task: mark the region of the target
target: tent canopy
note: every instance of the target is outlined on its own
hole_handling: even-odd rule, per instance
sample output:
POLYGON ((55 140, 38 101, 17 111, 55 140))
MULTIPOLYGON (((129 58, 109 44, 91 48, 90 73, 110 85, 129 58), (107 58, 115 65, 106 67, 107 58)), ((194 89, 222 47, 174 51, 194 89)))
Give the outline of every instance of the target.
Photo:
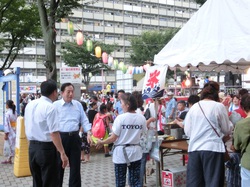
POLYGON ((154 64, 167 64, 173 69, 173 67, 178 67, 182 70, 186 70, 188 66, 191 70, 208 71, 222 71, 243 72, 250 67, 250 0, 208 0, 191 18, 163 49, 154 57, 154 64))

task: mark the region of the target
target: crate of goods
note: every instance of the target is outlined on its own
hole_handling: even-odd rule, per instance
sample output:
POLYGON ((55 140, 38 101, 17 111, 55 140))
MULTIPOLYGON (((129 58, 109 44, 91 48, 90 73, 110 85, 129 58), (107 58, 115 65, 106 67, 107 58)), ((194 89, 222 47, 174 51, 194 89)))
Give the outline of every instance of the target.
POLYGON ((162 171, 162 187, 185 187, 186 185, 186 168, 185 166, 181 166, 181 167, 174 168, 170 168, 166 170, 162 171))

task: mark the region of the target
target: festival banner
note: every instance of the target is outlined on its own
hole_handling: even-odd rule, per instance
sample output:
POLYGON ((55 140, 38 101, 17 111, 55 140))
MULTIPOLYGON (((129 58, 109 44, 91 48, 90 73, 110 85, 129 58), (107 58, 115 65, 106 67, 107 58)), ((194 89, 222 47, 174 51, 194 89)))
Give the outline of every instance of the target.
POLYGON ((154 98, 159 98, 163 96, 165 89, 165 83, 166 75, 168 67, 167 65, 154 65, 156 66, 151 66, 147 69, 144 81, 142 93, 142 97, 143 99, 154 98))
POLYGON ((34 85, 30 86, 20 86, 20 93, 37 93, 37 87, 34 85))

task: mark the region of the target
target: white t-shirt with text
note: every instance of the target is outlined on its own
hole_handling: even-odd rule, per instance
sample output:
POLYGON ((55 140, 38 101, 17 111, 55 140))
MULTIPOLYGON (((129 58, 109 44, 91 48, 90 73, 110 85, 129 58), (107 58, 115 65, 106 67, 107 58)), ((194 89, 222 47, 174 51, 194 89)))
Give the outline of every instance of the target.
POLYGON ((117 164, 121 164, 126 163, 126 160, 124 156, 123 150, 123 146, 118 146, 121 145, 131 144, 135 146, 128 146, 125 148, 128 156, 129 161, 132 162, 139 160, 142 158, 142 149, 140 146, 140 140, 142 133, 146 132, 146 121, 145 117, 141 114, 133 113, 126 112, 126 113, 119 115, 115 120, 112 127, 113 133, 117 135, 118 139, 114 142, 115 148, 113 154, 113 162, 117 164))

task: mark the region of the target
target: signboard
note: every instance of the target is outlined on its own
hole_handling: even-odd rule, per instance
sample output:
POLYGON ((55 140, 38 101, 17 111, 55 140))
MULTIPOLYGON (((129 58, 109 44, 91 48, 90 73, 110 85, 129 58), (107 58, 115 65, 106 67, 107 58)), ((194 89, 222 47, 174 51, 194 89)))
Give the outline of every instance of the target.
POLYGON ((20 93, 36 93, 37 89, 36 86, 20 86, 20 93))
POLYGON ((154 65, 156 66, 151 66, 147 69, 144 81, 142 93, 142 97, 143 99, 154 98, 159 98, 163 96, 164 95, 165 87, 165 83, 166 75, 168 67, 167 65, 154 65))
POLYGON ((82 83, 81 76, 81 68, 77 67, 61 67, 60 70, 60 81, 61 85, 63 83, 71 82, 69 83, 76 83, 80 84, 82 83))

